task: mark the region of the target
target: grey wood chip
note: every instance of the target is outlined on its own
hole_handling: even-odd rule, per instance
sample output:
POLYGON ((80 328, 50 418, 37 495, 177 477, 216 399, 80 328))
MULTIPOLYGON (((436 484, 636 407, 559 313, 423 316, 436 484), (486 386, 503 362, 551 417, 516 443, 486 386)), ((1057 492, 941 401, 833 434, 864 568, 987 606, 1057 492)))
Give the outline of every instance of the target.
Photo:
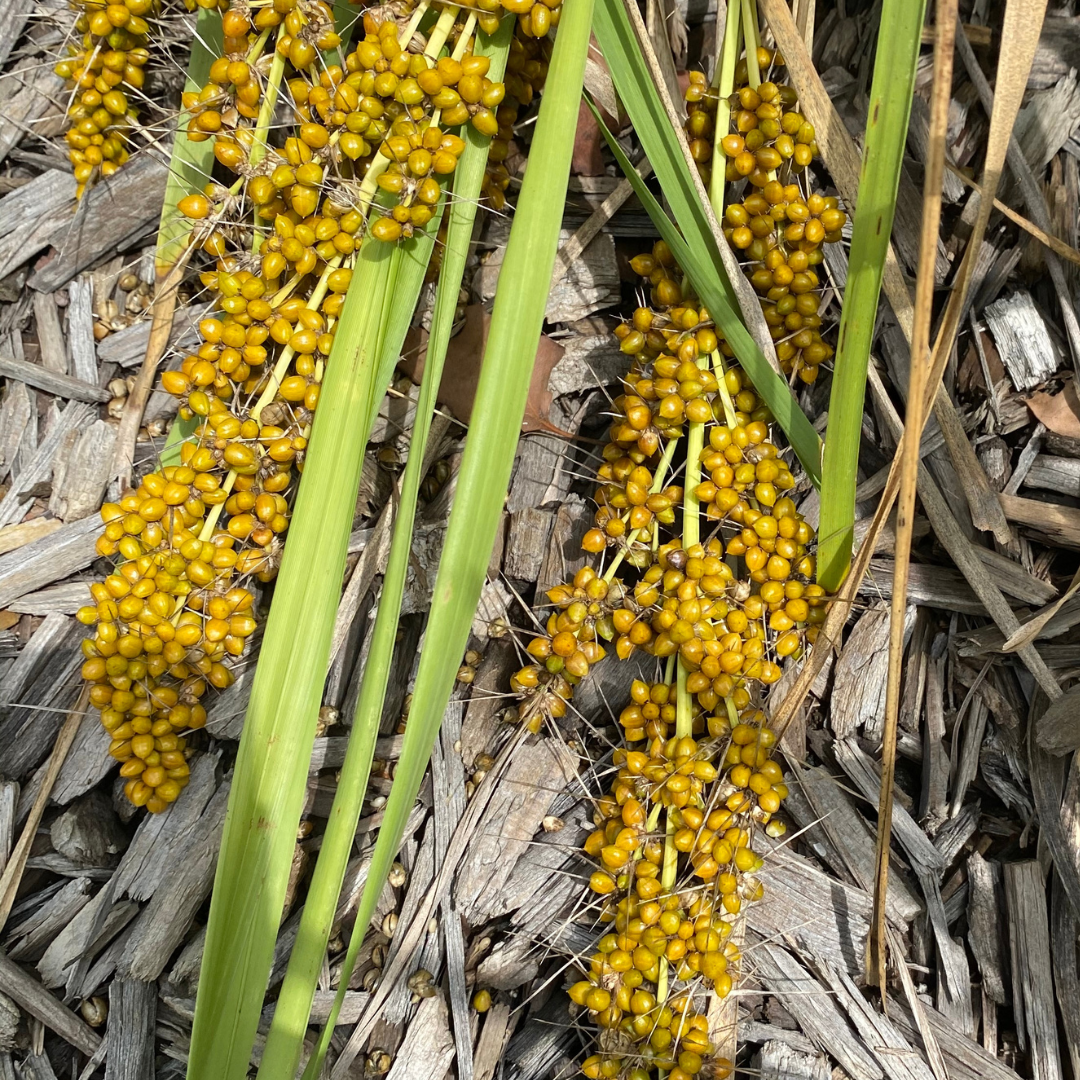
POLYGON ((88 866, 106 866, 111 858, 122 853, 128 845, 128 836, 114 810, 110 799, 101 790, 90 793, 54 819, 50 827, 50 838, 55 851, 76 863, 88 866))
POLYGON ((1006 967, 1007 953, 1005 949, 1003 932, 1005 925, 1001 867, 1000 863, 987 861, 977 852, 973 852, 968 858, 968 940, 982 976, 984 992, 994 1003, 1005 1004, 1006 967))
POLYGON ((203 831, 200 825, 218 788, 218 757, 208 753, 197 759, 191 771, 189 784, 184 790, 184 798, 177 801, 167 814, 144 816, 114 875, 113 887, 116 897, 129 896, 136 900, 144 901, 154 896, 181 854, 203 831))
POLYGON ((155 1080, 155 1025, 158 990, 156 983, 121 978, 111 981, 109 992, 109 1014, 105 1076, 107 1080, 155 1080))
POLYGON ((96 557, 96 539, 101 527, 100 521, 91 516, 68 524, 53 533, 0 557, 0 607, 5 607, 12 601, 89 566, 96 557))
MULTIPOLYGON (((142 363, 149 341, 151 321, 143 320, 108 335, 97 344, 97 356, 101 363, 114 363, 123 368, 130 368, 142 363)), ((198 323, 212 311, 212 305, 191 304, 177 309, 169 340, 169 348, 175 350, 185 350, 199 343, 198 323)))
POLYGON ((1036 722, 1036 738, 1039 746, 1048 753, 1059 756, 1080 748, 1080 688, 1074 687, 1056 701, 1051 703, 1036 722))
POLYGON ((886 1075, 880 1062, 865 1046, 828 991, 808 969, 786 949, 766 941, 755 947, 753 952, 756 973, 766 987, 774 993, 813 1043, 829 1053, 851 1077, 860 1080, 881 1080, 886 1075))
POLYGON ((18 0, 4 0, 0 5, 0 69, 5 64, 17 42, 31 14, 31 8, 18 0))
POLYGON ((70 173, 51 169, 0 199, 0 279, 7 276, 42 250, 70 223, 72 210, 75 205, 76 181, 70 173))
POLYGON ((474 1080, 493 1080, 502 1058, 503 1051, 512 1028, 510 1021, 510 1009, 507 1004, 496 1001, 482 1019, 482 1025, 474 1057, 474 1080))
POLYGON ((455 880, 454 898, 462 913, 472 924, 478 924, 502 911, 502 887, 509 878, 517 862, 528 848, 557 794, 575 780, 577 759, 559 740, 547 739, 531 745, 520 746, 502 776, 458 868, 455 880))
POLYGON ((831 1069, 825 1055, 818 1053, 808 1053, 779 1040, 770 1040, 762 1045, 760 1052, 756 1057, 756 1065, 759 1072, 760 1080, 831 1080, 831 1069))
POLYGON ((387 1076, 387 1080, 417 1080, 421 1077, 439 1078, 443 1077, 454 1059, 454 1042, 450 1031, 447 1005, 441 994, 437 993, 433 996, 424 999, 408 1027, 403 1048, 399 1051, 387 1076))
POLYGON ((787 847, 779 845, 761 849, 766 864, 758 875, 766 893, 760 902, 750 905, 747 912, 747 926, 762 937, 773 939, 783 937, 791 940, 801 949, 854 973, 863 969, 873 903, 870 895, 823 872, 787 847))
POLYGON ((510 514, 510 518, 502 572, 510 579, 518 579, 530 582, 536 581, 547 553, 550 535, 554 522, 555 510, 544 508, 527 507, 510 514))
POLYGON ((17 481, 0 501, 0 527, 11 524, 22 519, 28 508, 27 495, 34 486, 47 480, 52 473, 55 458, 69 434, 77 434, 86 424, 93 412, 89 405, 71 403, 62 411, 52 429, 41 442, 33 458, 27 465, 17 481))
MULTIPOLYGON (((880 737, 881 719, 884 714, 885 687, 888 664, 889 610, 887 605, 881 604, 872 608, 860 617, 844 645, 835 668, 833 690, 830 701, 830 725, 837 738, 844 738, 867 726, 867 738, 880 737)), ((915 608, 909 605, 905 615, 905 636, 909 635, 914 624, 915 608)))
POLYGON ((7 710, 15 705, 44 668, 48 661, 67 635, 70 621, 62 615, 53 615, 46 618, 37 628, 12 665, 0 680, 0 720, 8 715, 7 710))
POLYGON ((111 462, 119 427, 98 418, 75 434, 69 449, 57 458, 54 468, 52 492, 49 503, 49 513, 65 521, 77 520, 97 513, 105 496, 111 462))
MULTIPOLYGON (((807 801, 789 805, 790 811, 804 829, 816 822, 812 829, 820 829, 831 843, 831 863, 835 858, 834 869, 847 869, 863 891, 868 891, 873 880, 875 861, 875 839, 867 820, 859 813, 852 799, 826 768, 820 766, 796 771, 796 791, 804 793, 807 801), (806 812, 801 812, 805 804, 806 812)), ((902 926, 922 912, 923 906, 909 884, 906 875, 898 865, 890 867, 886 907, 889 917, 902 926)))
MULTIPOLYGON (((876 765, 859 746, 855 739, 837 740, 832 746, 838 762, 870 805, 877 805, 879 795, 880 781, 876 765)), ((893 832, 914 864, 922 865, 936 873, 944 869, 944 860, 926 835, 903 806, 896 804, 893 813, 893 832)))
POLYGON ((26 429, 31 417, 32 401, 31 394, 26 384, 20 381, 8 381, 0 409, 0 482, 6 479, 13 466, 26 429))
POLYGON ((158 978, 189 929, 197 911, 209 894, 215 873, 229 789, 227 781, 215 793, 183 851, 174 853, 174 862, 162 879, 161 885, 134 924, 126 947, 117 964, 117 969, 123 976, 147 980, 158 978))
POLYGON ((71 365, 71 374, 88 383, 99 383, 99 377, 95 339, 93 335, 93 281, 91 275, 83 274, 69 283, 68 289, 67 324, 67 342, 71 365))
POLYGON ((1074 1078, 1080 1074, 1080 964, 1077 957, 1076 945, 1080 931, 1080 925, 1059 880, 1055 879, 1052 890, 1051 913, 1051 938, 1053 954, 1054 984, 1074 1078))
POLYGON ((54 585, 22 597, 9 603, 8 610, 19 613, 46 616, 52 614, 74 615, 79 609, 91 602, 87 581, 78 580, 54 585))
POLYGON ((65 285, 82 271, 111 253, 123 251, 159 221, 168 169, 167 165, 149 153, 135 155, 126 166, 111 177, 100 181, 80 200, 74 218, 68 220, 59 232, 50 237, 50 242, 57 250, 57 256, 32 274, 28 281, 30 288, 51 292, 65 285))
POLYGON ((1016 389, 1021 391, 1033 389, 1054 374, 1061 365, 1061 359, 1050 335, 1044 320, 1027 290, 1019 290, 1009 296, 1001 298, 985 308, 983 317, 994 338, 1000 357, 1016 389))
POLYGON ((1012 961, 1013 1007, 1020 1047, 1029 1051, 1033 1080, 1058 1080, 1062 1075, 1054 1000, 1045 884, 1042 869, 1036 860, 1006 864, 1004 870, 1006 895, 1008 904, 1010 948, 1012 961))
POLYGON ((40 365, 7 356, 0 356, 0 376, 21 381, 48 393, 62 398, 87 402, 106 402, 110 397, 108 391, 94 384, 85 382, 78 378, 50 370, 40 365))
MULTIPOLYGON (((1038 454, 1034 459, 1024 479, 1023 486, 1044 490, 1054 491, 1074 497, 1080 497, 1080 460, 1074 458, 1062 457, 1046 454, 1038 454)), ((1014 495, 1016 491, 1007 491, 1014 495)))
POLYGON ((89 877, 81 877, 69 881, 28 917, 10 930, 7 954, 13 960, 37 960, 54 937, 91 901, 93 894, 93 883, 89 877))
POLYGON ((100 1042, 100 1036, 71 1011, 64 1006, 40 983, 16 964, 0 952, 0 990, 12 999, 25 1011, 36 1018, 72 1045, 87 1055, 93 1054, 100 1042))

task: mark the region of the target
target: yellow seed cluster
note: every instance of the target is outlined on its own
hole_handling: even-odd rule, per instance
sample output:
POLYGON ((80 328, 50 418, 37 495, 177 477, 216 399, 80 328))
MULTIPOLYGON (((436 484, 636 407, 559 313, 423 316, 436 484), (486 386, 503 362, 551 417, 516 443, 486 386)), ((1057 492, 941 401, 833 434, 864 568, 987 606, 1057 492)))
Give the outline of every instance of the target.
POLYGON ((630 264, 645 280, 650 302, 615 330, 622 350, 631 360, 597 473, 595 523, 582 540, 585 551, 611 559, 607 568, 587 566, 546 594, 551 607, 545 628, 526 645, 530 660, 512 679, 522 717, 533 730, 566 714, 575 686, 612 647, 620 660, 640 649, 664 663, 665 679, 635 682, 618 719, 625 745, 614 754, 616 773, 608 793, 595 802, 594 831, 585 843, 601 923, 611 926, 568 994, 601 1030, 600 1049, 582 1065, 585 1077, 642 1080, 661 1074, 677 1080, 729 1074, 732 1068, 710 1042, 702 997, 730 993, 740 954, 732 934, 744 905, 762 896, 755 831, 781 836, 784 825, 774 818, 788 792, 773 753, 777 739, 759 702, 788 656, 800 656, 824 619, 826 596, 814 582, 813 531, 791 499, 796 480, 771 436, 772 416, 737 366, 723 363, 724 344, 708 311, 696 299, 663 241, 630 264), (673 450, 695 424, 702 444, 689 493, 677 482, 673 450), (679 532, 690 512, 714 531, 686 548, 679 532), (633 578, 615 576, 619 567, 628 567, 633 578))
POLYGON ((126 0, 109 3, 104 0, 72 0, 72 7, 79 12, 74 27, 78 39, 67 46, 68 56, 56 64, 55 73, 65 79, 71 99, 67 112, 68 127, 66 138, 79 196, 96 176, 110 177, 128 158, 130 125, 138 113, 130 98, 143 89, 148 53, 149 20, 156 14, 156 0, 126 0))
POLYGON ((137 488, 103 509, 98 554, 118 559, 114 572, 91 588, 92 600, 77 617, 94 631, 84 643, 84 673, 133 803, 157 812, 174 800, 187 780, 189 750, 182 732, 205 725, 204 695, 233 682, 233 669, 256 627, 254 589, 277 574, 324 372, 351 280, 353 256, 369 223, 374 237, 393 242, 428 224, 465 145, 461 132, 466 123, 493 140, 485 191, 500 206, 509 177, 502 163, 520 103, 528 103, 546 75, 548 45, 524 30, 516 37, 504 83, 488 79, 489 60, 473 54, 463 12, 449 38, 450 56, 407 37, 410 12, 366 11, 363 39, 336 65, 323 54, 341 45, 331 8, 320 0, 274 0, 270 5, 235 5, 222 13, 223 47, 202 89, 184 96, 190 139, 212 140, 216 162, 239 178, 230 188, 216 182, 180 200, 178 210, 193 222, 193 239, 210 260, 199 276, 217 309, 199 324, 201 345, 162 377, 163 388, 178 399, 180 418, 197 423, 192 437, 180 447, 180 463, 146 475, 137 488), (269 105, 279 92, 291 103, 294 124, 284 139, 268 140, 269 105), (385 204, 372 213, 372 199, 381 188, 385 204))
MULTIPOLYGON (((832 357, 833 351, 820 337, 820 282, 815 268, 822 262, 822 244, 839 242, 846 217, 835 197, 804 193, 798 177, 817 154, 814 128, 798 110, 794 90, 781 82, 765 81, 754 87, 747 84, 746 61, 741 60, 734 75, 738 90, 722 107, 717 89, 709 86, 702 72, 692 72, 686 96, 688 107, 686 126, 692 154, 706 184, 711 178, 713 146, 719 116, 729 117, 729 130, 718 140, 726 162, 725 179, 730 183, 748 182, 742 197, 730 200, 725 210, 723 225, 726 237, 744 261, 746 275, 762 299, 763 311, 783 369, 807 384, 816 380, 820 364, 832 357)), ((759 47, 758 60, 762 72, 783 68, 781 54, 759 47)))
MULTIPOLYGON (((568 990, 572 1001, 600 1030, 598 1049, 581 1067, 585 1077, 634 1080, 726 1077, 732 1070, 709 1037, 705 998, 730 994, 741 961, 735 930, 746 905, 762 897, 760 835, 781 836, 785 826, 775 817, 787 792, 763 702, 788 657, 801 658, 824 620, 828 598, 815 581, 815 532, 794 503, 796 478, 773 436, 773 418, 663 240, 631 261, 648 301, 614 331, 631 366, 611 407, 612 425, 597 473, 595 519, 581 546, 600 560, 547 592, 547 624, 527 644, 528 661, 511 678, 520 716, 532 732, 567 715, 576 685, 611 651, 622 660, 638 650, 656 657, 664 677, 635 681, 618 718, 623 744, 614 754, 615 776, 607 793, 597 800, 585 854, 595 863, 589 882, 599 920, 608 929, 568 990), (696 460, 679 463, 675 451, 692 444, 696 460)), ((809 383, 832 350, 821 340, 817 275, 822 243, 837 241, 846 218, 834 199, 804 194, 795 179, 815 156, 814 132, 784 85, 748 87, 745 60, 735 73, 740 89, 730 103, 733 132, 719 141, 731 185, 748 182, 727 207, 724 229, 759 294, 785 370, 809 383)), ((692 152, 707 180, 720 102, 701 77, 691 76, 688 127, 692 152)), ((764 49, 758 57, 764 68, 780 66, 780 57, 764 49)))

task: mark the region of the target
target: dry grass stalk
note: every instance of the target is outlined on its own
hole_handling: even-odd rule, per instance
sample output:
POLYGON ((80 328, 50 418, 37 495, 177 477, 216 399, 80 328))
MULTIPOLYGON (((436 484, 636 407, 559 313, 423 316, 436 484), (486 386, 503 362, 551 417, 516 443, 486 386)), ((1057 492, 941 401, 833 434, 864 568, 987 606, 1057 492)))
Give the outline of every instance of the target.
POLYGON ((889 663, 883 743, 882 775, 875 862, 874 919, 869 940, 868 977, 884 991, 886 984, 886 903, 896 751, 908 578, 920 457, 919 444, 926 418, 924 402, 936 388, 927 385, 935 268, 941 209, 948 116, 951 92, 957 0, 938 0, 936 7, 933 95, 931 103, 929 153, 924 184, 922 229, 914 311, 908 397, 901 471, 890 619, 889 663))

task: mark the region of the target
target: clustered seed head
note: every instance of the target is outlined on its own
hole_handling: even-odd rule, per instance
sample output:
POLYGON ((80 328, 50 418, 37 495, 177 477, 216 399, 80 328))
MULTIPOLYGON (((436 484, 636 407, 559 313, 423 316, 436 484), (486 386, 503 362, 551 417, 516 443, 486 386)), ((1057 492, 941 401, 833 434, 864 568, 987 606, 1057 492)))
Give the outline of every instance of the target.
MULTIPOLYGON (((364 16, 365 35, 341 64, 315 63, 316 56, 340 43, 329 6, 321 0, 276 0, 253 16, 242 6, 226 12, 224 53, 212 66, 208 83, 201 91, 185 95, 189 139, 213 138, 216 160, 242 178, 258 222, 272 223, 273 233, 266 242, 260 271, 269 288, 288 270, 305 275, 336 256, 350 254, 366 226, 369 212, 372 235, 386 243, 409 237, 429 223, 466 143, 458 131, 467 124, 492 140, 483 193, 500 209, 510 177, 503 165, 520 107, 529 103, 546 76, 549 44, 523 33, 514 38, 504 82, 488 79, 490 59, 473 53, 470 41, 457 40, 453 56, 429 56, 403 39, 410 12, 401 8, 370 8, 364 16), (262 33, 277 28, 276 55, 286 61, 286 85, 298 130, 281 148, 261 146, 256 134, 272 57, 260 55, 262 33), (365 175, 384 195, 371 210, 365 175)), ((224 190, 209 188, 180 209, 190 217, 227 223, 231 210, 245 209, 241 201, 224 199, 224 190)), ((230 229, 216 228, 212 246, 224 248, 230 229)))
POLYGON ((150 23, 157 10, 157 0, 72 0, 71 5, 79 13, 74 26, 77 37, 67 47, 68 55, 55 66, 55 73, 65 79, 72 99, 67 111, 68 127, 66 137, 79 197, 96 176, 109 177, 129 158, 129 132, 137 112, 130 99, 130 92, 144 89, 145 66, 151 57, 147 47, 150 23))
MULTIPOLYGON (((391 242, 427 225, 465 146, 461 131, 467 123, 492 142, 485 190, 499 206, 509 177, 502 163, 520 103, 528 103, 546 75, 548 45, 523 30, 514 41, 505 84, 488 79, 489 59, 474 55, 459 26, 453 57, 428 57, 400 38, 411 13, 402 7, 369 9, 364 16, 365 35, 341 65, 328 64, 323 53, 340 45, 331 8, 321 0, 275 0, 258 8, 236 3, 222 13, 223 47, 202 89, 184 96, 189 139, 212 142, 217 162, 240 178, 231 189, 213 181, 177 204, 209 262, 199 278, 217 308, 199 323, 200 345, 162 376, 162 388, 178 399, 180 419, 196 422, 192 436, 180 445, 180 464, 151 473, 115 504, 105 504, 98 554, 118 560, 114 573, 91 587, 93 603, 79 610, 78 619, 94 631, 84 643, 84 673, 134 804, 158 812, 174 801, 187 779, 189 749, 181 732, 206 724, 205 693, 226 687, 255 627, 255 589, 276 576, 325 368, 353 273, 350 263, 365 231, 364 176, 382 191, 386 205, 370 225, 374 237, 391 242), (294 127, 279 145, 267 145, 259 131, 276 54, 292 107, 294 127)), ((584 641, 568 655, 567 675, 604 655, 598 644, 584 641)), ((106 16, 120 26, 110 6, 85 15, 91 34, 106 16)), ((130 21, 112 34, 134 34, 141 24, 130 21)))
POLYGON ((756 828, 778 837, 784 828, 774 817, 788 791, 771 753, 777 739, 760 709, 746 707, 733 727, 726 710, 715 716, 696 708, 691 736, 675 737, 674 686, 635 680, 629 705, 620 718, 631 742, 647 739, 643 750, 619 749, 613 757, 617 772, 609 793, 595 802, 594 831, 585 842, 584 852, 597 863, 588 885, 600 899, 600 920, 613 928, 601 938, 583 976, 568 992, 601 1030, 600 1051, 582 1066, 586 1077, 648 1078, 654 1069, 669 1070, 668 1076, 686 1080, 708 1068, 712 1076, 728 1076, 731 1063, 715 1057, 704 1015, 695 1009, 695 995, 708 991, 724 999, 731 991, 741 953, 731 935, 744 904, 760 899, 764 889, 755 876, 764 861, 751 845, 756 828), (679 866, 672 885, 665 884, 666 844, 657 812, 666 811, 667 839, 679 866), (660 994, 666 978, 668 997, 660 994))
MULTIPOLYGON (((816 379, 819 366, 834 354, 820 336, 820 283, 815 268, 823 261, 822 244, 839 242, 847 219, 834 196, 805 195, 797 179, 817 154, 814 128, 797 109, 797 98, 792 87, 769 80, 749 87, 744 59, 736 72, 736 92, 725 104, 728 133, 719 139, 725 161, 725 179, 734 185, 747 180, 743 197, 729 200, 722 223, 727 239, 744 262, 746 275, 760 296, 766 320, 784 371, 808 384, 816 379)), ((688 104, 686 129, 693 155, 706 185, 710 180, 717 120, 722 114, 717 89, 709 86, 703 73, 692 71, 686 97, 688 104)), ((784 67, 781 54, 759 47, 758 56, 762 72, 784 67)))

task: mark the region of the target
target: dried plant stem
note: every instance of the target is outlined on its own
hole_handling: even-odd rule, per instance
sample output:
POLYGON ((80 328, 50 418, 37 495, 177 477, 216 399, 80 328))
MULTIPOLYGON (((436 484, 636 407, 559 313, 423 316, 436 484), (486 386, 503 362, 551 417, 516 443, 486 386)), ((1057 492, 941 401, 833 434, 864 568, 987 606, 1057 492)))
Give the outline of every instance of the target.
POLYGON ((945 154, 945 145, 951 89, 957 0, 938 0, 936 9, 933 95, 931 104, 930 143, 924 183, 922 228, 917 276, 905 429, 909 436, 903 443, 891 604, 889 660, 883 742, 882 775, 877 837, 873 926, 868 941, 868 976, 884 991, 886 984, 886 905, 897 731, 909 567, 920 456, 920 437, 925 423, 928 392, 929 359, 928 355, 945 154))

